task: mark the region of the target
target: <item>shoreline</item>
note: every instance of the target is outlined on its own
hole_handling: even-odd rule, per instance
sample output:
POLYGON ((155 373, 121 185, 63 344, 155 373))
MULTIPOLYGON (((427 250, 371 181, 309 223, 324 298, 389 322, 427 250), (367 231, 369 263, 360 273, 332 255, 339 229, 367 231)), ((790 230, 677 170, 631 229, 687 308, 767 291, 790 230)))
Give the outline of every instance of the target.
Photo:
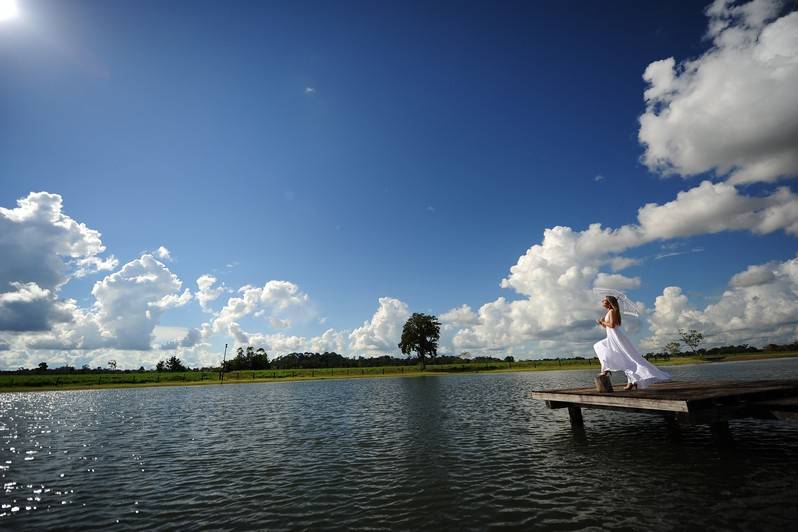
MULTIPOLYGON (((554 371, 576 371, 598 369, 594 364, 585 362, 574 364, 569 363, 568 367, 551 364, 542 364, 536 367, 523 365, 518 367, 464 370, 417 370, 400 373, 394 372, 385 373, 326 375, 305 375, 273 377, 240 378, 240 373, 248 371, 225 373, 225 381, 213 380, 182 381, 176 380, 161 382, 86 384, 81 383, 32 386, 0 386, 0 393, 16 393, 66 391, 99 390, 130 388, 221 385, 228 384, 243 384, 333 380, 343 380, 377 378, 397 378, 431 376, 471 375, 482 374, 501 374, 523 372, 554 371), (237 373, 239 378, 231 378, 233 373, 237 373)), ((748 362, 762 360, 798 359, 798 353, 792 352, 768 353, 734 354, 714 359, 703 359, 695 357, 674 358, 670 360, 657 361, 656 366, 682 366, 730 362, 748 362)))

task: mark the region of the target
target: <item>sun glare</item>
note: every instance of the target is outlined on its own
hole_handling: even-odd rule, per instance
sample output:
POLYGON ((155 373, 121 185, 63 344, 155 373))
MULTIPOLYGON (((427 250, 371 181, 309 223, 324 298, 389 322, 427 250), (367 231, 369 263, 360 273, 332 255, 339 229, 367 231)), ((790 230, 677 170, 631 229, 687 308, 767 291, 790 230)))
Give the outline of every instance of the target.
POLYGON ((17 17, 19 12, 16 0, 0 0, 0 23, 17 17))

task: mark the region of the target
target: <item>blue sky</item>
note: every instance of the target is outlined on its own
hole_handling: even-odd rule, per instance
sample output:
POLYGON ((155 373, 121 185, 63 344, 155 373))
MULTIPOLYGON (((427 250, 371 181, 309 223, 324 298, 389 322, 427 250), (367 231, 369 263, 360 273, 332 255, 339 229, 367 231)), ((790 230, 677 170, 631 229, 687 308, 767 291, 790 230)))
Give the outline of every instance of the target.
MULTIPOLYGON (((466 303, 475 310, 500 296, 513 300, 526 297, 498 285, 526 250, 542 240, 544 229, 564 225, 581 232, 594 222, 612 228, 636 222, 637 209, 648 203, 663 204, 706 179, 723 184, 729 172, 716 166, 704 172, 666 177, 644 165, 639 119, 646 110, 644 72, 649 64, 663 58, 696 59, 712 48, 704 2, 521 3, 297 2, 62 2, 18 0, 22 17, 0 25, 0 115, 0 205, 9 209, 34 190, 62 195, 64 213, 102 234, 102 244, 123 264, 163 245, 171 251, 168 266, 192 291, 197 277, 210 273, 232 289, 276 279, 294 282, 312 301, 314 318, 293 323, 290 334, 313 336, 329 327, 348 331, 372 317, 381 296, 403 300, 410 310, 440 314, 466 303)), ((666 286, 678 285, 699 308, 721 296, 732 276, 753 264, 790 260, 796 253, 795 237, 781 229, 764 234, 734 230, 643 243, 625 254, 645 260, 622 273, 642 279, 631 295, 650 308, 666 286), (692 251, 656 260, 657 254, 692 251)), ((90 289, 107 271, 64 283, 58 295, 88 307, 94 302, 90 289)), ((158 326, 195 327, 208 317, 193 303, 164 312, 158 326)), ((782 177, 750 181, 736 189, 749 196, 768 196, 779 186, 793 186, 782 177)), ((268 333, 254 316, 246 316, 247 330, 268 333)), ((225 339, 220 335, 207 340, 215 350, 225 339)))

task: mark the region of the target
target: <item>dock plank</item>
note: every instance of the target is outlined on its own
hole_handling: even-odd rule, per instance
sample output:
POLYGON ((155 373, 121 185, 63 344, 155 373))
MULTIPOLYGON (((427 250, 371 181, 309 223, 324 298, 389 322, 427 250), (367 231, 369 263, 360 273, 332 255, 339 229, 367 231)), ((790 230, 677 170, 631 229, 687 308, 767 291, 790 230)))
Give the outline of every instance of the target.
POLYGON ((626 407, 639 409, 680 412, 689 412, 689 407, 687 401, 678 399, 670 399, 653 397, 629 396, 630 392, 618 392, 602 394, 594 393, 579 393, 574 390, 565 391, 549 392, 544 391, 532 392, 532 397, 550 402, 561 403, 565 406, 571 405, 598 406, 608 406, 622 408, 626 407))
POLYGON ((708 422, 719 419, 731 419, 737 417, 755 417, 771 408, 779 419, 795 417, 793 413, 798 409, 798 393, 798 378, 777 380, 723 381, 677 381, 655 384, 648 388, 634 391, 598 392, 593 387, 531 391, 532 398, 544 400, 549 408, 597 408, 635 412, 674 415, 685 422, 708 422), (773 405, 763 407, 765 401, 774 401, 773 405))

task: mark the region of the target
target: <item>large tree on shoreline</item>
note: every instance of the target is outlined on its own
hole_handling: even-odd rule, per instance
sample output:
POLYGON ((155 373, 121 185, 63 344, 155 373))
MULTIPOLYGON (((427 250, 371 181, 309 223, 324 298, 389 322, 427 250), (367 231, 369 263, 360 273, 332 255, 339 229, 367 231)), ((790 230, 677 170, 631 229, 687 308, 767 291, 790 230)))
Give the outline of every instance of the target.
POLYGON ((404 324, 400 342, 398 345, 402 353, 409 356, 414 352, 417 354, 421 368, 425 368, 425 360, 428 355, 434 360, 437 355, 438 342, 440 335, 440 323, 436 316, 419 313, 413 313, 411 317, 404 324))

